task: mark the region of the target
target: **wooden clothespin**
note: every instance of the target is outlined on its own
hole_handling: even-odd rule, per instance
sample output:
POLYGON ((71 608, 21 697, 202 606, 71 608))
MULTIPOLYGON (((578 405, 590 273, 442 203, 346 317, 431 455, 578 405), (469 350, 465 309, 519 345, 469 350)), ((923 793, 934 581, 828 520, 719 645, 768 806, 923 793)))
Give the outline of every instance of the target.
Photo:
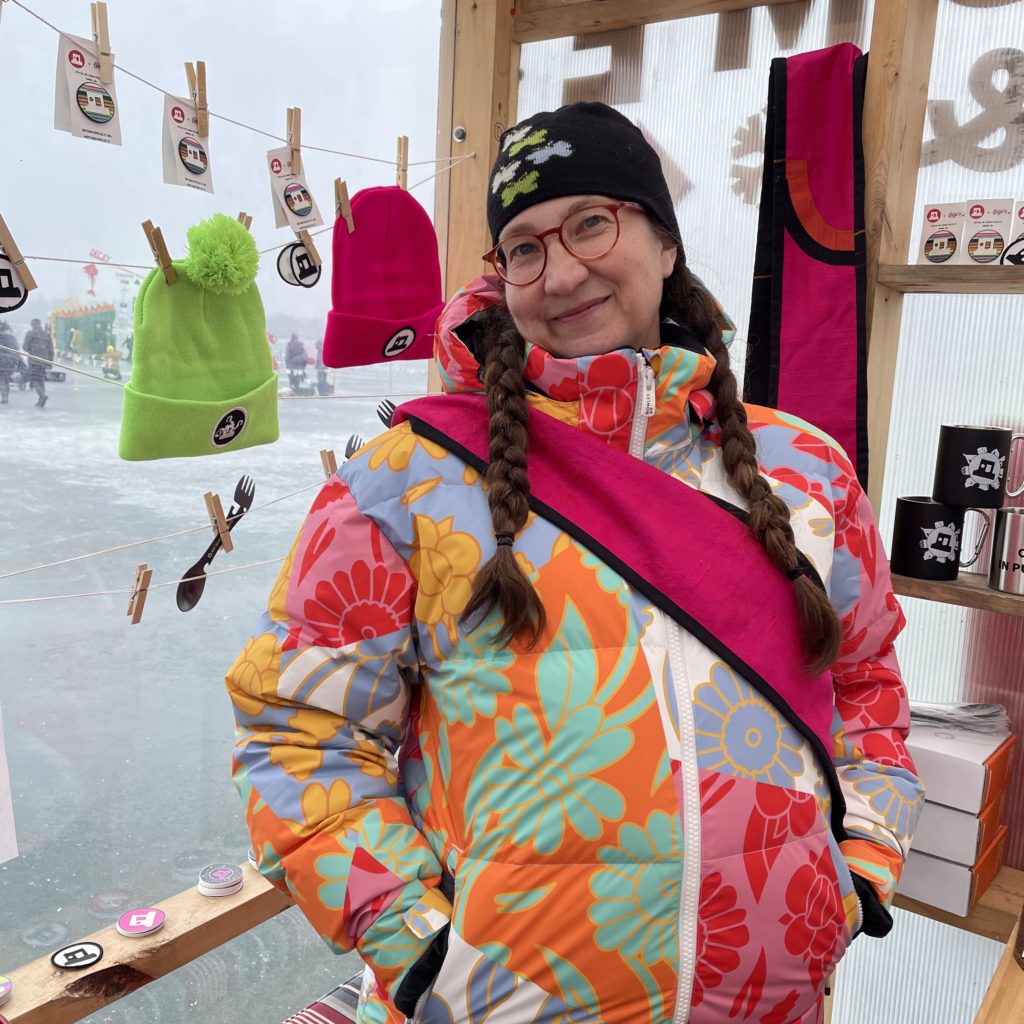
POLYGON ((312 240, 308 230, 304 229, 296 232, 296 236, 307 251, 313 264, 318 268, 322 266, 321 258, 312 240))
POLYGON ((107 11, 107 3, 100 1, 90 3, 93 38, 96 45, 100 68, 100 78, 103 83, 109 84, 113 82, 113 72, 114 68, 110 46, 107 11))
POLYGON ((27 292, 36 289, 37 285, 17 245, 2 216, 0 216, 0 242, 7 256, 17 269, 19 279, 27 292))
POLYGON ((153 572, 146 563, 141 563, 137 567, 132 587, 132 592, 129 603, 127 613, 131 620, 131 624, 137 624, 141 619, 149 587, 153 572))
POLYGON ((333 449, 322 449, 320 453, 321 462, 323 467, 326 479, 329 479, 337 472, 338 468, 336 457, 333 449))
POLYGON ((347 225, 348 233, 353 233, 355 228, 346 181, 340 178, 335 178, 335 189, 336 217, 343 217, 347 225))
POLYGON ((185 62, 185 67, 190 95, 196 110, 197 120, 197 132, 200 137, 209 137, 209 119, 207 101, 205 61, 197 61, 195 65, 190 62, 185 62))
POLYGON ((408 136, 398 136, 397 149, 396 184, 404 190, 408 189, 408 147, 409 141, 408 136))
POLYGON ((237 220, 249 231, 252 221, 252 216, 243 211, 239 213, 237 220))
POLYGON ((219 536, 223 550, 229 552, 233 550, 233 545, 221 501, 218 495, 212 492, 207 492, 204 496, 206 507, 214 530, 219 536))
POLYGON ((301 108, 288 108, 287 115, 287 126, 286 137, 291 153, 291 165, 292 173, 301 175, 302 169, 300 149, 301 145, 301 108))
POLYGON ((163 272, 167 284, 172 285, 178 279, 160 229, 154 226, 151 220, 147 220, 142 225, 155 260, 163 272))

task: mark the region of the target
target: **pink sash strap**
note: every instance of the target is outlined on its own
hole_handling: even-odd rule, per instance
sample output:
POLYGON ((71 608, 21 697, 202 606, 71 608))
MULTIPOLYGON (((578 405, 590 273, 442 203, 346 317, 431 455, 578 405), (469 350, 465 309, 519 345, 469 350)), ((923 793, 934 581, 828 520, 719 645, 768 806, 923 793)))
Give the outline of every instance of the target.
MULTIPOLYGON (((777 569, 744 524, 708 497, 656 468, 532 409, 529 416, 530 505, 539 515, 567 531, 754 685, 814 746, 831 775, 833 690, 829 672, 814 676, 802 665, 799 619, 792 583, 777 569)), ((411 421, 414 432, 435 441, 480 471, 489 461, 486 398, 477 395, 459 394, 416 399, 399 407, 391 422, 411 421)))

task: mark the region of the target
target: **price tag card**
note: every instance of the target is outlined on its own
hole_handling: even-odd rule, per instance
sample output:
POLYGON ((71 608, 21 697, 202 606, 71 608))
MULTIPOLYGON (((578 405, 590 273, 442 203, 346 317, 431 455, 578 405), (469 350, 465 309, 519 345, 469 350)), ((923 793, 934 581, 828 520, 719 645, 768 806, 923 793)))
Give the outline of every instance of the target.
POLYGON ((165 95, 163 121, 163 138, 162 149, 164 180, 167 184, 178 185, 210 193, 214 193, 209 142, 208 137, 200 137, 197 130, 198 122, 194 105, 189 101, 176 97, 165 95))
POLYGON ((323 220, 302 175, 292 172, 291 149, 286 146, 268 151, 267 159, 274 205, 276 227, 290 227, 294 232, 323 225, 323 220))
POLYGON ((16 841, 12 797, 7 766, 4 744, 2 716, 0 716, 0 864, 18 857, 18 850, 16 841))
POLYGON ((61 33, 59 37, 55 87, 54 127, 58 130, 68 132, 74 136, 121 146, 121 138, 118 105, 114 85, 103 83, 99 76, 99 59, 93 55, 93 41, 61 33))

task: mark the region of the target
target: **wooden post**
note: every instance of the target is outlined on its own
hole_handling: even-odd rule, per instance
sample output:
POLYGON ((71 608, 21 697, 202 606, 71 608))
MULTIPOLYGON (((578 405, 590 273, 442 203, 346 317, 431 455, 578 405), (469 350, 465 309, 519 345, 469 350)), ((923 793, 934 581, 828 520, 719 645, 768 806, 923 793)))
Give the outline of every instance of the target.
POLYGON ((497 153, 500 134, 514 122, 519 49, 512 39, 513 16, 511 3, 467 0, 444 0, 442 10, 442 59, 439 104, 437 158, 442 159, 475 153, 474 158, 464 161, 437 178, 435 211, 445 211, 441 258, 444 287, 447 297, 486 268, 480 257, 490 247, 485 215, 487 179, 497 153), (458 142, 452 134, 457 128, 466 132, 458 142))
POLYGON ((906 263, 907 259, 931 65, 938 0, 908 0, 878 4, 874 10, 864 108, 865 211, 867 258, 868 390, 869 498, 877 514, 881 501, 902 310, 902 293, 877 285, 879 263, 906 263))

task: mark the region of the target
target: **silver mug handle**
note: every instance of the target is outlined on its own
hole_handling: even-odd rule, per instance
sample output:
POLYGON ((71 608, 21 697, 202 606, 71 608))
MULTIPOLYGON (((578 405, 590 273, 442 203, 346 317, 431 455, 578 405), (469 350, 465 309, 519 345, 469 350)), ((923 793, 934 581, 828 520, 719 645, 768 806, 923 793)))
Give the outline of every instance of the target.
POLYGON ((968 561, 959 560, 959 564, 961 568, 967 568, 973 565, 977 560, 980 554, 989 531, 992 525, 988 517, 985 512, 977 508, 969 507, 965 512, 975 512, 980 515, 983 521, 984 525, 978 538, 974 553, 968 561))
MULTIPOLYGON (((1016 490, 1009 490, 1009 482, 1007 479, 1007 485, 1006 496, 1012 498, 1017 497, 1024 493, 1024 479, 1016 490)), ((1014 442, 1018 440, 1024 441, 1024 433, 1014 433, 1011 438, 1010 453, 1012 458, 1013 446, 1014 442)), ((1007 472, 1010 471, 1008 467, 1007 472)))

